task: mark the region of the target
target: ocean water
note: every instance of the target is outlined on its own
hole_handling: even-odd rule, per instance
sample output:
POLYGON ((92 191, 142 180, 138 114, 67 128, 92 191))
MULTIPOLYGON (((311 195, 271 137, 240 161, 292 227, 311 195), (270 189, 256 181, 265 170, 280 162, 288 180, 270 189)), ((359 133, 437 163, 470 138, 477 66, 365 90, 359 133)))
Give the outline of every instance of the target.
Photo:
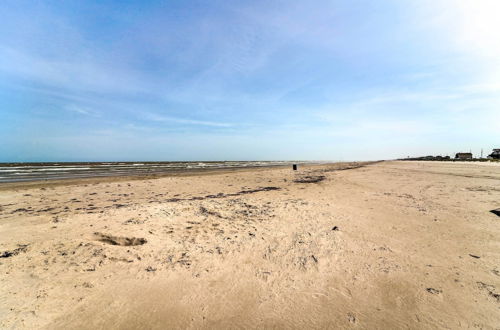
POLYGON ((105 162, 81 163, 0 163, 0 183, 5 182, 37 181, 42 180, 78 178, 101 177, 133 175, 142 175, 157 174, 173 172, 212 169, 256 167, 282 166, 305 162, 281 161, 213 161, 209 162, 105 162))

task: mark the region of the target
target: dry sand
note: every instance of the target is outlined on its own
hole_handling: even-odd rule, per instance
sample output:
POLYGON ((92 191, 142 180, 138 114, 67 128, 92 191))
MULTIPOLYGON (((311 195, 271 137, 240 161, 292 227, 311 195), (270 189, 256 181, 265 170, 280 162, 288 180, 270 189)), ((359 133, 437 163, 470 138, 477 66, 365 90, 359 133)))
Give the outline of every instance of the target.
POLYGON ((300 168, 296 173, 287 168, 229 172, 207 175, 150 179, 35 185, 9 185, 0 190, 0 328, 90 329, 239 328, 358 328, 378 329, 399 328, 463 328, 500 329, 500 217, 489 211, 500 207, 500 166, 474 163, 428 162, 383 162, 355 169, 337 171, 346 164, 300 168))

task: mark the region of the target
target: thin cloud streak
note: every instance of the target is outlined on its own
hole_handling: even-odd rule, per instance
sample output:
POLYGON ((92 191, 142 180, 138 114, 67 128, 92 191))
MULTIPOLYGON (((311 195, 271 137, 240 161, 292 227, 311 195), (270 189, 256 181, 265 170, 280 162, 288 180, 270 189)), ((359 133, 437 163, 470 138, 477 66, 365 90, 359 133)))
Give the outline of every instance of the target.
POLYGON ((231 127, 235 125, 228 123, 218 122, 199 120, 188 119, 182 118, 178 118, 167 116, 150 113, 147 113, 143 115, 145 119, 157 122, 170 122, 182 124, 195 125, 207 126, 216 127, 231 127))

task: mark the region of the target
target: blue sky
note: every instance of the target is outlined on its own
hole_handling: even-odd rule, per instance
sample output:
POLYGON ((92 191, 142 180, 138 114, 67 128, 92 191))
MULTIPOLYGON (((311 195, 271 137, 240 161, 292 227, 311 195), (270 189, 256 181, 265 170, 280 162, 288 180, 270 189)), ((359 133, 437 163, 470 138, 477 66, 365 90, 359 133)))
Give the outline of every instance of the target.
POLYGON ((341 160, 387 159, 411 155, 446 154, 471 150, 475 153, 500 146, 500 0, 316 1, 43 1, 3 0, 0 7, 0 161, 155 160, 235 160, 290 159, 341 160))

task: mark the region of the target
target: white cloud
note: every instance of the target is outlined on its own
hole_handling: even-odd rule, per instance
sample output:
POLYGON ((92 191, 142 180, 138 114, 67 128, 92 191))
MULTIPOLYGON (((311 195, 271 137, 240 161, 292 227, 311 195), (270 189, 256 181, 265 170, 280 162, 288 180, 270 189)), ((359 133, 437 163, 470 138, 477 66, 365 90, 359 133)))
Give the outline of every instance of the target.
POLYGON ((148 120, 159 122, 170 122, 183 124, 196 125, 216 127, 232 127, 234 124, 229 123, 209 121, 180 118, 162 115, 151 113, 143 113, 144 118, 148 120))
POLYGON ((84 107, 77 105, 72 104, 67 106, 66 105, 65 109, 71 112, 72 112, 88 116, 99 117, 100 115, 100 114, 94 111, 84 107))

